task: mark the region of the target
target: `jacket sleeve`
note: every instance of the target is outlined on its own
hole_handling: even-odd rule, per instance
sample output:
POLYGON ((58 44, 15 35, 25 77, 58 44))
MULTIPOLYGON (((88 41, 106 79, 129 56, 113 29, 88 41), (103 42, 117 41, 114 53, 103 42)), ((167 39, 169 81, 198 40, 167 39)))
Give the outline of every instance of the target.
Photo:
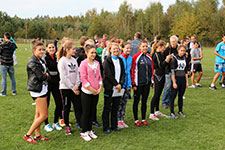
POLYGON ((135 77, 136 79, 136 72, 135 74, 136 71, 134 70, 138 69, 136 67, 136 61, 137 57, 135 55, 132 57, 132 61, 131 74, 131 78, 132 86, 136 86, 135 77))
MULTIPOLYGON (((76 80, 76 84, 75 84, 78 87, 80 86, 80 74, 78 69, 78 64, 77 61, 76 61, 76 72, 78 73, 76 75, 77 75, 77 78, 76 79, 78 79, 76 80)), ((76 60, 76 59, 75 59, 76 60)))
POLYGON ((69 77, 65 74, 66 68, 64 66, 64 62, 63 61, 59 61, 58 66, 58 70, 60 75, 60 79, 62 82, 64 84, 69 88, 73 90, 74 86, 73 85, 70 81, 69 77))
POLYGON ((101 66, 99 62, 98 64, 98 68, 97 66, 98 69, 97 70, 99 74, 99 78, 98 79, 99 83, 97 84, 102 85, 102 79, 101 70, 101 66))
POLYGON ((108 63, 107 59, 106 59, 103 64, 105 79, 107 80, 114 86, 118 85, 119 84, 116 80, 112 73, 110 68, 111 68, 109 63, 108 63))
POLYGON ((87 75, 88 77, 87 72, 87 66, 82 62, 80 65, 79 69, 80 75, 80 80, 82 84, 84 87, 88 87, 90 84, 87 79, 87 75))
POLYGON ((41 67, 40 68, 38 64, 32 61, 31 60, 28 64, 28 68, 33 72, 39 81, 43 81, 47 80, 47 75, 42 72, 42 68, 41 67))

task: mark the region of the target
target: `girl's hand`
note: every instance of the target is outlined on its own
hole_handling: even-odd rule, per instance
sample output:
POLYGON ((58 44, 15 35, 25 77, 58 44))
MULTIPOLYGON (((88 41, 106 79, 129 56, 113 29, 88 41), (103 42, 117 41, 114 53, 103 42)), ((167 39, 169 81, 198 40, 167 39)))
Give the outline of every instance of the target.
POLYGON ((116 87, 119 93, 121 90, 121 85, 119 83, 116 87))
POLYGON ((133 87, 133 90, 136 91, 137 89, 137 87, 133 87))
POLYGON ((78 86, 74 86, 74 91, 78 90, 78 86))
POLYGON ((79 89, 78 91, 77 89, 74 93, 76 94, 74 95, 79 95, 80 93, 79 89))
POLYGON ((173 83, 173 88, 176 89, 177 89, 177 84, 175 83, 173 83))
POLYGON ((189 86, 188 81, 186 84, 186 88, 190 87, 189 86))

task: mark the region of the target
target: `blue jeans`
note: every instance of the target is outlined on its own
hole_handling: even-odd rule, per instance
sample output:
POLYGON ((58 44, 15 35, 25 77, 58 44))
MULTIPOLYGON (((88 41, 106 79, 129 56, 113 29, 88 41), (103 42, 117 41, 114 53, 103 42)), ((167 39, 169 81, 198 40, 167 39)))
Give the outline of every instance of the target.
POLYGON ((162 100, 162 105, 169 105, 169 103, 171 95, 172 82, 171 77, 171 73, 167 74, 165 76, 165 84, 162 100))
POLYGON ((11 87, 12 93, 15 93, 16 95, 16 83, 14 75, 14 68, 13 66, 9 66, 1 65, 1 73, 2 79, 1 83, 2 89, 1 93, 2 95, 6 95, 7 87, 7 71, 9 75, 9 76, 11 80, 11 87))

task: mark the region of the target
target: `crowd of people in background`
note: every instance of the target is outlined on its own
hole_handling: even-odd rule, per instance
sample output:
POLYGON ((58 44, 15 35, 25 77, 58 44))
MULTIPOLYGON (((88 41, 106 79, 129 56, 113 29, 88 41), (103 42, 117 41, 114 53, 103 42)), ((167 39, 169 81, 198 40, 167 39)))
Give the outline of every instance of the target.
MULTIPOLYGON (((30 143, 37 143, 38 139, 46 141, 50 139, 41 135, 40 130, 40 125, 45 122, 44 130, 48 132, 55 130, 61 130, 65 126, 65 135, 71 135, 71 125, 69 116, 72 104, 74 110, 74 117, 77 123, 76 126, 80 131, 80 137, 86 141, 99 138, 91 126, 102 127, 104 133, 109 134, 113 131, 117 132, 129 127, 125 122, 126 106, 128 99, 133 99, 133 115, 135 127, 150 125, 146 118, 147 104, 151 87, 154 87, 154 96, 151 98, 149 120, 158 120, 162 117, 173 119, 180 117, 187 117, 183 111, 183 101, 186 88, 190 88, 203 87, 200 83, 203 72, 201 61, 203 58, 203 50, 195 35, 189 36, 179 41, 179 37, 176 35, 171 36, 168 43, 162 40, 162 36, 157 35, 150 44, 146 37, 143 38, 140 32, 134 33, 134 39, 125 41, 116 37, 112 37, 109 39, 106 33, 101 40, 96 34, 93 40, 85 36, 80 37, 80 47, 76 48, 73 40, 69 38, 65 37, 61 40, 61 46, 58 48, 59 37, 54 41, 47 42, 45 47, 43 42, 39 40, 32 40, 32 55, 27 65, 27 73, 28 77, 27 88, 36 104, 36 109, 35 118, 30 128, 23 138, 30 143), (100 124, 97 118, 97 108, 100 92, 104 91, 104 103, 102 115, 102 124, 100 124), (48 109, 50 102, 50 98, 51 92, 55 103, 54 120, 52 126, 48 120, 48 109), (162 113, 159 108, 161 94, 162 96, 162 109, 170 108, 170 114, 168 115, 162 113), (174 101, 178 96, 178 115, 176 115, 174 108, 174 101), (138 119, 138 105, 141 99, 141 120, 138 119), (188 80, 189 76, 191 80, 191 84, 189 87, 188 80), (198 74, 195 84, 195 76, 197 72, 198 74), (34 138, 31 136, 35 132, 34 138), (133 89, 133 95, 130 94, 133 89)), ((12 84, 12 94, 16 96, 16 86, 14 74, 13 55, 17 47, 8 32, 4 34, 5 41, 0 46, 2 84, 1 96, 6 96, 6 78, 8 71, 12 84)), ((225 87, 224 77, 225 73, 225 35, 223 35, 222 40, 217 46, 215 52, 216 57, 215 70, 216 74, 209 88, 213 90, 217 89, 215 85, 216 80, 221 76, 221 84, 224 89, 225 87)))

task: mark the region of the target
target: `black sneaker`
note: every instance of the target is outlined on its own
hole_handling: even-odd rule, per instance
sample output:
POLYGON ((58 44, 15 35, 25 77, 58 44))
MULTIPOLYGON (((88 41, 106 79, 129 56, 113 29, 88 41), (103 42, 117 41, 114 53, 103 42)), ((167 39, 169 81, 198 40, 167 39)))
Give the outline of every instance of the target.
POLYGON ((102 126, 98 121, 94 121, 93 123, 92 121, 92 125, 96 126, 97 127, 102 127, 102 126))
POLYGON ((217 90, 218 89, 214 86, 209 86, 209 89, 213 90, 217 90))
POLYGON ((170 118, 173 119, 177 119, 179 117, 177 116, 173 113, 171 113, 170 118))
POLYGON ((178 112, 178 114, 184 118, 187 116, 182 112, 178 112))

